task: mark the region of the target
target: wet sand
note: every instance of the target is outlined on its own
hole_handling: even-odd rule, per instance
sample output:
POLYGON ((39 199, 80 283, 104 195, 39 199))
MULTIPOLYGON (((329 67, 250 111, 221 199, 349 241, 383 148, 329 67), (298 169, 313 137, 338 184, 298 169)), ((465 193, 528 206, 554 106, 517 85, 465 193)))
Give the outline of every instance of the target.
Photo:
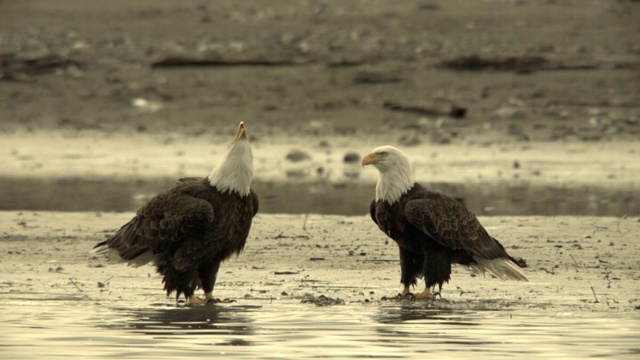
MULTIPOLYGON (((640 247, 636 240, 640 225, 639 218, 571 217, 480 217, 481 221, 492 235, 501 240, 512 256, 526 258, 530 282, 505 282, 481 276, 470 276, 465 267, 457 267, 450 283, 444 289, 443 298, 448 302, 470 305, 475 301, 487 301, 498 309, 503 302, 516 309, 547 308, 553 311, 584 310, 632 311, 640 306, 637 296, 640 247)), ((218 297, 244 301, 253 299, 286 300, 308 292, 341 298, 349 302, 377 301, 383 296, 395 295, 399 289, 399 268, 396 245, 385 237, 366 216, 348 217, 324 215, 260 215, 256 217, 244 254, 226 262, 220 274, 216 293, 218 297)), ((151 267, 135 268, 109 263, 106 258, 93 256, 88 253, 92 246, 130 219, 133 213, 2 212, 0 225, 3 230, 0 252, 4 255, 1 270, 6 303, 21 300, 38 301, 38 294, 47 293, 46 297, 69 296, 88 301, 172 303, 161 291, 161 283, 151 267), (98 287, 98 282, 106 283, 106 287, 98 287)))

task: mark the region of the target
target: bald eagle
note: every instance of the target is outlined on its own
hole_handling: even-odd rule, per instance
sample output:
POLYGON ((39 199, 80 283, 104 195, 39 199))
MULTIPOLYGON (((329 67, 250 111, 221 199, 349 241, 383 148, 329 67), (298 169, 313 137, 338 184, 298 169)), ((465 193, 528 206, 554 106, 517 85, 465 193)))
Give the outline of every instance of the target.
POLYGON ((440 292, 444 283, 449 281, 452 263, 468 265, 481 274, 487 271, 499 278, 527 281, 526 277, 514 258, 510 256, 499 242, 487 233, 474 214, 460 202, 445 195, 429 190, 415 182, 408 157, 394 146, 381 146, 362 158, 362 165, 373 165, 379 172, 375 193, 375 198, 370 205, 370 215, 373 220, 384 233, 396 242, 399 247, 401 270, 401 282, 404 288, 399 296, 404 297, 409 295, 424 299, 432 299, 433 295, 430 289, 438 284, 440 292), (416 295, 410 294, 410 286, 417 284, 417 278, 424 277, 425 285, 424 291, 416 295))
POLYGON ((258 195, 250 188, 253 174, 253 155, 244 124, 241 122, 234 140, 223 159, 206 178, 184 178, 168 189, 158 194, 137 211, 136 215, 107 240, 97 244, 91 252, 99 254, 112 254, 118 259, 134 266, 139 266, 152 262, 163 277, 164 288, 168 296, 175 291, 177 301, 182 293, 190 305, 214 302, 213 291, 221 262, 234 254, 239 254, 243 249, 251 227, 252 219, 259 209, 258 195), (194 295, 196 288, 204 290, 204 300, 194 295))

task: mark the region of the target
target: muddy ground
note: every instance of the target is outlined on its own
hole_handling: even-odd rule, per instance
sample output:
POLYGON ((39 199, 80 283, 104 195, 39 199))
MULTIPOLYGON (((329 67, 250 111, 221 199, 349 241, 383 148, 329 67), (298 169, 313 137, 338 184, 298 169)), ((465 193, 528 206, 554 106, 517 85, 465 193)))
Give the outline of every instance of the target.
POLYGON ((0 131, 9 135, 64 130, 81 136, 88 131, 112 134, 177 133, 196 138, 232 134, 239 119, 248 122, 256 140, 331 146, 346 140, 353 143, 365 140, 411 146, 438 144, 464 144, 474 146, 545 141, 599 142, 637 139, 640 133, 640 48, 638 44, 640 5, 637 1, 550 1, 546 0, 490 1, 337 1, 271 1, 267 7, 262 1, 138 1, 80 2, 71 0, 21 1, 0 1, 0 131), (451 113, 451 105, 467 111, 451 113))
MULTIPOLYGON (((114 1, 104 2, 0 0, 0 140, 3 177, 113 179, 120 181, 205 175, 221 157, 240 119, 246 122, 256 153, 256 179, 268 181, 327 182, 374 181, 376 171, 363 171, 348 161, 383 143, 400 146, 413 158, 418 180, 460 183, 499 181, 635 188, 640 171, 640 48, 638 44, 640 5, 637 1, 470 1, 272 1, 267 7, 262 1, 114 1)), ((388 244, 365 217, 342 218, 310 216, 305 233, 303 216, 258 215, 246 253, 226 266, 231 275, 245 280, 221 279, 221 292, 235 298, 265 290, 270 298, 283 292, 299 294, 317 280, 353 288, 335 292, 350 301, 372 300, 392 292, 396 282, 395 244, 388 244), (356 282, 342 276, 342 270, 362 275, 356 282), (298 272, 293 276, 273 276, 278 270, 298 272), (369 285, 375 294, 361 293, 369 285)), ((637 209, 624 218, 486 218, 509 248, 530 261, 531 284, 499 283, 505 297, 526 294, 528 306, 552 306, 546 295, 566 292, 570 305, 630 310, 637 306, 632 272, 637 269, 635 236, 637 209)), ((52 291, 68 292, 69 278, 76 278, 90 299, 119 295, 139 280, 164 302, 155 277, 130 268, 106 266, 104 260, 87 257, 85 249, 124 222, 131 214, 31 212, 2 212, 3 274, 12 274, 4 283, 10 294, 37 290, 39 282, 57 279, 52 291), (110 289, 93 286, 121 272, 135 276, 136 282, 110 282, 110 289)), ((445 298, 486 297, 496 282, 457 272, 445 298)))
MULTIPOLYGON (((596 311, 637 312, 640 307, 638 292, 640 246, 637 240, 640 224, 638 218, 578 217, 481 217, 481 221, 493 235, 501 241, 512 255, 526 259, 529 282, 501 281, 489 276, 473 276, 465 267, 454 267, 451 282, 444 287, 441 299, 426 305, 435 309, 454 308, 458 310, 546 310, 550 313, 596 311)), ((243 254, 222 264, 215 293, 218 298, 236 301, 240 304, 300 303, 306 294, 317 297, 322 295, 349 303, 383 303, 381 297, 395 295, 400 291, 397 246, 376 228, 368 217, 304 215, 257 215, 243 254)), ((160 278, 151 266, 135 268, 109 262, 106 258, 94 256, 88 252, 96 242, 104 238, 132 216, 128 213, 1 212, 0 217, 2 262, 0 266, 2 302, 6 304, 58 300, 105 303, 111 306, 151 306, 157 303, 170 305, 175 301, 165 297, 160 278)))

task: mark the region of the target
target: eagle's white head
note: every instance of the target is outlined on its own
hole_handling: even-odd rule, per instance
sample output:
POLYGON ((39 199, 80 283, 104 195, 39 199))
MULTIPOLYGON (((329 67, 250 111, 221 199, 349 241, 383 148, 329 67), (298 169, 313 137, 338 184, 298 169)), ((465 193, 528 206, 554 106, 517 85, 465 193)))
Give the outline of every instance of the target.
POLYGON ((390 205, 399 200, 401 196, 405 194, 413 187, 415 183, 409 158, 403 152, 392 146, 387 145, 376 148, 362 159, 362 166, 369 165, 373 165, 379 172, 379 176, 376 187, 376 201, 380 200, 387 201, 390 205))
POLYGON ((242 197, 247 196, 250 192, 253 173, 253 155, 245 127, 241 121, 235 138, 223 160, 212 170, 208 177, 210 185, 215 187, 222 192, 236 192, 242 197))

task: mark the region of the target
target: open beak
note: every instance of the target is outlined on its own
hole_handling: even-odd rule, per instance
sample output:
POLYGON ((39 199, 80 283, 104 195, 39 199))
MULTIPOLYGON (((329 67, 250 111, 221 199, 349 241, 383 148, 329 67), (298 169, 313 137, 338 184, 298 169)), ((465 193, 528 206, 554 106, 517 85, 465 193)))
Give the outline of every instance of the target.
POLYGON ((241 140, 248 140, 248 139, 245 127, 243 122, 241 121, 235 138, 233 142, 234 143, 236 143, 240 141, 241 140))
POLYGON ((363 158, 361 163, 363 167, 367 165, 373 165, 379 163, 381 160, 377 155, 373 153, 370 153, 363 157, 363 158))

